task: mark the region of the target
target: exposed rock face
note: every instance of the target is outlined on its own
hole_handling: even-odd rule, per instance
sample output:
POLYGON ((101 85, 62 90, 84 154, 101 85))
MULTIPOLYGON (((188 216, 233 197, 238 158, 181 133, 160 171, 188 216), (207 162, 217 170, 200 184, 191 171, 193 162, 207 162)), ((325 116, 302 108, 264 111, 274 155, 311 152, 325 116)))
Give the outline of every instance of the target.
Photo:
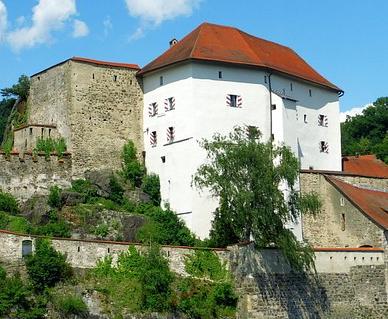
POLYGON ((77 192, 69 191, 65 190, 61 192, 60 198, 62 205, 67 206, 74 206, 78 204, 86 202, 85 201, 85 195, 77 192))
POLYGON ((46 213, 50 211, 50 207, 47 203, 47 199, 48 197, 44 195, 35 195, 22 204, 20 208, 20 214, 25 217, 30 221, 35 224, 38 224, 42 222, 46 213))

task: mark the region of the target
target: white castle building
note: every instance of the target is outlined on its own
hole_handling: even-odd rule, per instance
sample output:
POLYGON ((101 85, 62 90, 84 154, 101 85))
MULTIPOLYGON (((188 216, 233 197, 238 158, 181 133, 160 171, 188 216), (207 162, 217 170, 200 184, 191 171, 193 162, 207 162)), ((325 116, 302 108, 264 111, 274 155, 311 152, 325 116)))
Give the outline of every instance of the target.
MULTIPOLYGON (((212 213, 217 206, 217 201, 206 192, 202 193, 191 184, 193 175, 205 159, 206 154, 197 142, 203 138, 211 138, 215 132, 227 135, 235 125, 257 126, 267 141, 272 136, 275 142, 283 142, 291 148, 299 159, 303 169, 341 171, 339 97, 344 92, 319 74, 290 48, 252 36, 235 28, 204 23, 181 40, 173 40, 169 49, 137 73, 143 78, 144 92, 144 146, 146 153, 146 168, 160 176, 162 200, 181 216, 192 230, 201 237, 207 236, 211 226, 212 213)), ((296 234, 300 237, 301 231, 295 228, 296 234)))

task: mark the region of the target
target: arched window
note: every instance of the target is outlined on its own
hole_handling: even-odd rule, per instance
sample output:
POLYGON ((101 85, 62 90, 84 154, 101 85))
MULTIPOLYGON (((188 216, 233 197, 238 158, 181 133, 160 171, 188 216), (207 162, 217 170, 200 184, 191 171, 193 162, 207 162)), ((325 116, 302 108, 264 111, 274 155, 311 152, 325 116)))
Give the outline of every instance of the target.
POLYGON ((24 257, 32 254, 32 241, 30 240, 23 240, 22 243, 22 257, 24 257))

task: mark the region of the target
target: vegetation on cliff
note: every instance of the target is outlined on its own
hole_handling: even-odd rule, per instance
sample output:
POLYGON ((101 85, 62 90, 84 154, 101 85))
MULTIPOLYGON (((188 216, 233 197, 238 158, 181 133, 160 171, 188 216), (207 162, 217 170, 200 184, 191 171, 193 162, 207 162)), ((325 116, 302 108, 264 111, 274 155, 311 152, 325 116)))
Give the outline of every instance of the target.
POLYGON ((342 152, 343 155, 356 155, 375 154, 380 159, 388 164, 388 97, 380 97, 370 106, 363 110, 362 114, 347 118, 345 122, 341 124, 342 152))
POLYGON ((216 133, 211 140, 203 140, 201 145, 208 153, 208 162, 199 168, 193 180, 196 186, 208 189, 220 202, 213 224, 211 238, 215 244, 233 244, 236 239, 247 242, 253 239, 257 246, 262 247, 274 246, 279 247, 292 266, 298 269, 309 268, 314 265, 314 256, 312 248, 306 243, 299 242, 291 230, 284 225, 297 221, 299 214, 316 214, 320 209, 321 204, 317 194, 313 193, 302 195, 296 187, 300 164, 290 148, 283 145, 277 146, 270 141, 266 143, 261 142, 261 134, 258 129, 250 127, 246 128, 236 127, 227 137, 216 133), (284 196, 284 189, 288 189, 288 196, 284 196))

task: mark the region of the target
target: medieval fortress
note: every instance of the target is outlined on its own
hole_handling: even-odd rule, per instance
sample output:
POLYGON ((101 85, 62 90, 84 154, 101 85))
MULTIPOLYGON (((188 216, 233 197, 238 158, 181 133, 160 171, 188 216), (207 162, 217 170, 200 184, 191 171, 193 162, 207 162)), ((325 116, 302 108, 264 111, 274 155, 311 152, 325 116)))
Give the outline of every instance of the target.
MULTIPOLYGON (((374 157, 342 158, 339 115, 339 97, 343 94, 342 90, 324 78, 290 48, 252 36, 235 28, 204 23, 181 40, 172 40, 169 49, 143 68, 133 64, 107 62, 74 57, 32 75, 30 93, 27 104, 29 117, 27 124, 14 130, 14 148, 10 157, 0 153, 0 189, 12 193, 23 201, 35 194, 47 193, 51 185, 68 186, 72 179, 82 178, 87 171, 105 169, 120 170, 122 147, 129 139, 133 141, 148 171, 160 176, 162 201, 174 210, 199 237, 207 237, 210 228, 212 214, 218 203, 205 192, 200 192, 191 185, 192 176, 207 157, 197 142, 203 138, 211 138, 214 133, 228 134, 235 125, 259 127, 265 141, 271 138, 277 143, 286 143, 301 161, 300 190, 317 190, 323 200, 323 212, 318 218, 308 217, 291 226, 298 238, 308 239, 319 252, 321 272, 334 274, 345 273, 353 278, 348 281, 354 284, 348 291, 335 291, 334 283, 341 279, 334 276, 328 283, 333 293, 345 297, 340 303, 345 311, 351 303, 375 305, 379 318, 388 308, 388 256, 387 252, 388 220, 388 169, 374 157), (68 151, 60 160, 54 154, 48 159, 43 156, 33 156, 32 151, 38 137, 64 137, 68 151), (353 301, 345 299, 350 290, 354 290, 353 301), (361 284, 369 280, 374 286, 361 284), (371 294, 359 289, 371 289, 371 294)), ((253 312, 259 312, 255 297, 251 296, 247 306, 253 312)), ((69 254, 73 254, 68 241, 60 243, 69 254)), ((252 314, 250 318, 262 318, 252 314)), ((354 318, 344 316, 334 318, 354 318)))

